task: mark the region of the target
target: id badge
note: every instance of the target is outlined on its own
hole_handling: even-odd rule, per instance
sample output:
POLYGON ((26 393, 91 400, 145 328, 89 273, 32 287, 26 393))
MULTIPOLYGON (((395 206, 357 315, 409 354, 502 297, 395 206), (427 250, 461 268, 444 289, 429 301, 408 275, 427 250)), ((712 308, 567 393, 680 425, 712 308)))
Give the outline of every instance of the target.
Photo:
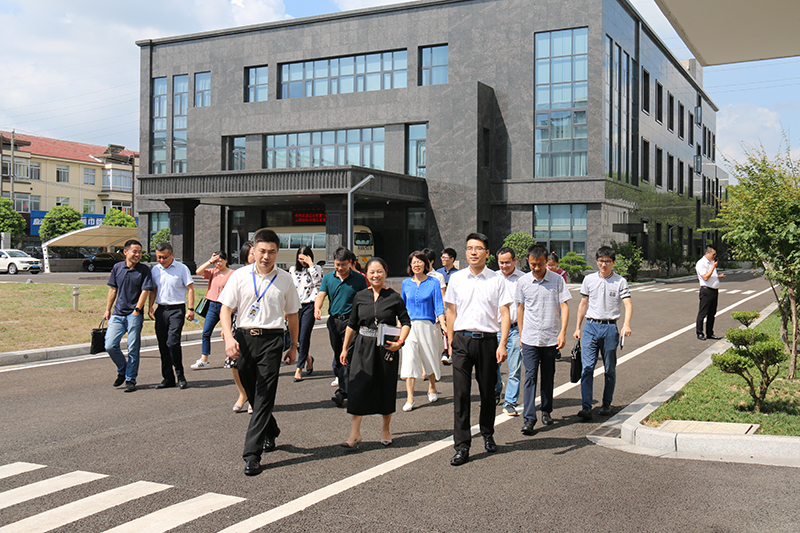
POLYGON ((256 318, 260 309, 260 304, 256 303, 252 305, 250 310, 248 314, 248 318, 252 319, 256 318))

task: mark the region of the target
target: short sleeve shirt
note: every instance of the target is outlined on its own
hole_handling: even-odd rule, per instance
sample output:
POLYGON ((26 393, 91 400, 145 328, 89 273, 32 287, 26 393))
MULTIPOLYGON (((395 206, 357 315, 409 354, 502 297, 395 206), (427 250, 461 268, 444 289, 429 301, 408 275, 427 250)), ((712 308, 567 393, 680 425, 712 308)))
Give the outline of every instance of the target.
POLYGON ((701 287, 708 287, 714 289, 719 289, 719 279, 718 270, 715 268, 708 280, 704 280, 702 276, 708 273, 712 268, 713 262, 703 256, 696 262, 696 271, 698 275, 699 282, 701 287))
POLYGON ((433 270, 427 273, 429 277, 433 277, 434 278, 438 281, 440 286, 440 290, 445 289, 447 284, 444 275, 437 271, 433 270))
POLYGON ((355 270, 351 270, 349 276, 342 280, 335 276, 335 272, 330 272, 323 277, 319 292, 323 292, 329 297, 329 314, 336 315, 347 315, 351 312, 353 299, 356 293, 367 288, 366 278, 355 270))
POLYGON ((447 287, 444 300, 446 304, 454 304, 456 308, 455 330, 476 331, 491 333, 499 332, 501 327, 499 309, 502 305, 510 305, 513 301, 513 296, 509 294, 502 275, 485 267, 481 273, 474 275, 470 269, 464 269, 453 274, 447 287))
POLYGON ((426 320, 435 323, 438 316, 444 314, 444 309, 441 291, 438 280, 429 276, 418 285, 412 278, 407 278, 402 282, 401 291, 401 295, 406 307, 409 316, 411 320, 426 320))
POLYGON ((142 291, 149 291, 156 288, 151 273, 151 269, 145 265, 138 263, 132 268, 128 268, 125 260, 115 264, 112 269, 107 285, 117 289, 116 299, 113 314, 124 316, 130 315, 137 303, 142 291))
POLYGON ((449 283, 450 276, 454 273, 458 271, 458 269, 454 267, 447 271, 445 267, 440 268, 435 271, 443 275, 446 283, 449 283))
POLYGON ((275 267, 265 275, 260 274, 254 265, 249 265, 237 269, 226 284, 219 298, 220 303, 232 309, 237 309, 237 327, 248 328, 283 329, 284 325, 284 315, 297 313, 300 306, 299 297, 291 276, 288 272, 275 267), (251 316, 250 310, 258 299, 258 310, 255 316, 251 316))
MULTIPOLYGON (((511 275, 507 277, 500 271, 497 272, 504 280, 509 295, 513 298, 516 292, 518 281, 526 274, 517 268, 511 275)), ((510 319, 512 325, 518 321, 516 305, 512 304, 510 307, 510 319)))
POLYGON ((186 290, 188 286, 193 285, 193 281, 189 269, 182 263, 174 259, 169 267, 165 268, 160 264, 155 265, 152 271, 153 279, 157 287, 156 303, 160 305, 176 305, 186 303, 186 290))
POLYGON ((607 278, 603 278, 597 271, 584 277, 580 292, 582 296, 590 298, 586 317, 598 320, 617 320, 621 317, 620 306, 622 300, 631 296, 627 281, 617 273, 613 273, 607 278))
POLYGON ((536 280, 532 273, 525 274, 517 283, 515 297, 515 304, 524 304, 524 314, 522 320, 521 342, 529 346, 540 347, 555 346, 561 329, 560 304, 571 299, 571 295, 566 283, 560 275, 554 272, 547 270, 542 280, 536 280))
POLYGON ((217 267, 212 269, 206 269, 203 274, 203 278, 210 280, 208 289, 205 295, 206 298, 211 301, 217 302, 220 294, 234 270, 228 269, 223 275, 217 267))

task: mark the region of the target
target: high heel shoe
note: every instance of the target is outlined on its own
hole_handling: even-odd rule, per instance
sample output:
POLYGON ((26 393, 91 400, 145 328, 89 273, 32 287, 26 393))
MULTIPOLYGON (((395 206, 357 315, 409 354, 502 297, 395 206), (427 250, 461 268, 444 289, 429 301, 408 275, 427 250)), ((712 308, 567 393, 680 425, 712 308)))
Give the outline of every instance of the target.
POLYGON ((389 440, 381 440, 380 442, 384 447, 388 447, 392 445, 393 441, 391 439, 389 440))
POLYGON ((310 356, 309 355, 306 365, 306 372, 309 377, 312 374, 314 369, 313 368, 314 358, 310 356), (310 361, 310 365, 309 363, 308 361, 310 361))
POLYGON ((362 441, 362 440, 361 436, 355 440, 356 441, 352 444, 348 441, 343 442, 339 445, 347 449, 354 450, 358 449, 359 445, 362 441))

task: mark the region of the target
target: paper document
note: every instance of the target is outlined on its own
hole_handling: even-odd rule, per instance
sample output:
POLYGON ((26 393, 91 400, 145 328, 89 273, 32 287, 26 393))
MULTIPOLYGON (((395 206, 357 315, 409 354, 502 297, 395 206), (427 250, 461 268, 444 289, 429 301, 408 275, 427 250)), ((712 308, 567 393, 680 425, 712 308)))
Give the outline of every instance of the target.
POLYGON ((377 339, 377 345, 381 346, 385 345, 388 340, 394 342, 398 341, 401 333, 401 328, 384 324, 379 324, 378 328, 377 339))

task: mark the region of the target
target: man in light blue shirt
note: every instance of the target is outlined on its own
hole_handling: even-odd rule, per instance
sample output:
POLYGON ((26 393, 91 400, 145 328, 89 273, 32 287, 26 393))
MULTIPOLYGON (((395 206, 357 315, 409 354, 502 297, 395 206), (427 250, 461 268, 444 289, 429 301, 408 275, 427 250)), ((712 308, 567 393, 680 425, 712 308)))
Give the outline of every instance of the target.
POLYGON ((160 389, 174 387, 177 383, 181 390, 187 388, 182 359, 181 337, 184 320, 194 320, 194 291, 191 273, 184 264, 174 259, 172 246, 168 243, 161 243, 156 248, 156 256, 158 263, 152 270, 152 276, 158 290, 150 295, 149 317, 155 320, 155 328, 162 366, 162 382, 155 388, 160 389), (153 303, 158 303, 158 307, 154 312, 153 303))
MULTIPOLYGON (((504 412, 511 416, 518 416, 516 409, 517 402, 519 398, 519 388, 522 363, 516 305, 512 304, 509 310, 511 324, 507 342, 508 360, 508 377, 504 405, 504 412)), ((499 270, 503 277, 508 294, 513 297, 516 292, 518 282, 525 274, 517 268, 517 260, 514 248, 504 247, 497 252, 499 270)), ((503 401, 502 390, 503 384, 501 372, 501 364, 497 366, 497 383, 495 387, 496 402, 498 406, 503 401)), ((498 343, 500 338, 498 333, 498 343)))

